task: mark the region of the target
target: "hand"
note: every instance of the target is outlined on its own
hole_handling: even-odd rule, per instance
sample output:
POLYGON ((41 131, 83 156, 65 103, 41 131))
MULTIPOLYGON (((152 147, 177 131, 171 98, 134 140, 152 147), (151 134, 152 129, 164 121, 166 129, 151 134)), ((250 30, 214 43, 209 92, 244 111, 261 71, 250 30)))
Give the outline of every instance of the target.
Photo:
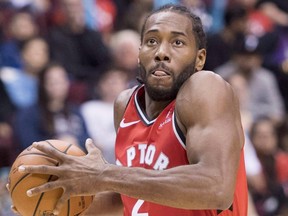
POLYGON ((35 165, 29 165, 21 166, 17 169, 21 172, 30 173, 35 173, 53 175, 57 176, 59 178, 55 181, 49 182, 42 185, 38 187, 33 188, 27 191, 27 196, 32 196, 51 190, 58 188, 63 188, 63 194, 59 199, 53 212, 55 216, 58 215, 62 207, 71 196, 88 195, 95 195, 96 193, 101 191, 101 183, 98 181, 101 180, 101 174, 109 164, 104 160, 101 152, 93 143, 92 139, 87 139, 85 144, 88 154, 84 156, 73 156, 65 154, 50 146, 42 143, 33 143, 33 146, 51 157, 59 161, 59 166, 35 165))

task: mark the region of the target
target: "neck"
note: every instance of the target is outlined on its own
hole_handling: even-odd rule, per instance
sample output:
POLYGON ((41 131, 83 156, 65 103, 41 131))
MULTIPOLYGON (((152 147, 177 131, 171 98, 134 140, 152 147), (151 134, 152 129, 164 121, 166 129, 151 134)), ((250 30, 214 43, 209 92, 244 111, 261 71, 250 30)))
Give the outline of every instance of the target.
POLYGON ((38 75, 38 71, 35 69, 31 67, 27 66, 26 65, 25 70, 26 74, 30 74, 28 75, 32 76, 36 78, 38 75))
POLYGON ((64 108, 64 104, 63 101, 50 101, 49 105, 47 106, 49 106, 49 110, 53 112, 57 112, 63 109, 64 108))
POLYGON ((165 108, 171 101, 155 101, 150 98, 146 92, 145 93, 145 100, 144 105, 146 114, 149 119, 155 119, 165 108))

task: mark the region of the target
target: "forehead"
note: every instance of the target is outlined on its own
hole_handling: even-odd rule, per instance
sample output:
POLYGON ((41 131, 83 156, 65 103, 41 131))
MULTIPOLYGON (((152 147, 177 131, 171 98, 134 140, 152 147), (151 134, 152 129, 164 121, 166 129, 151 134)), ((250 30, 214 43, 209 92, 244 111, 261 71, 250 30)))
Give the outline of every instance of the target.
POLYGON ((144 31, 144 35, 148 32, 152 30, 161 31, 166 31, 164 30, 175 32, 179 32, 183 33, 188 36, 192 36, 190 35, 193 34, 192 27, 192 22, 186 15, 182 15, 178 13, 170 11, 164 11, 152 15, 148 18, 144 31))

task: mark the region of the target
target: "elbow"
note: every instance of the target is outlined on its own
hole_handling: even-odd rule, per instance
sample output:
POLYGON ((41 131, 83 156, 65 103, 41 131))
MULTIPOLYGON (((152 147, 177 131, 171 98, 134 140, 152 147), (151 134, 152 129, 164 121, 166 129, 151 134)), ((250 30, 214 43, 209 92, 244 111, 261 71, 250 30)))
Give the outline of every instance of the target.
POLYGON ((233 203, 234 195, 234 191, 229 190, 226 184, 226 188, 224 184, 218 192, 217 190, 216 196, 217 198, 215 199, 216 203, 216 209, 223 210, 229 209, 233 203))

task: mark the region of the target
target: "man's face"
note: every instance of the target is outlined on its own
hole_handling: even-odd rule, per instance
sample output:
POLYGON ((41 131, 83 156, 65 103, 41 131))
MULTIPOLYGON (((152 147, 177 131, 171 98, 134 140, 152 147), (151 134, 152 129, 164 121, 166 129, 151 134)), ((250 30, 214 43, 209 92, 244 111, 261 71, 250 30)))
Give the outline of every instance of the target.
POLYGON ((145 85, 148 95, 154 100, 158 101, 171 100, 175 98, 178 91, 182 84, 197 70, 201 70, 203 66, 202 64, 205 59, 206 54, 205 50, 198 50, 192 28, 191 20, 187 17, 173 12, 161 12, 151 16, 147 21, 144 31, 142 43, 139 54, 140 66, 140 75, 145 85))

